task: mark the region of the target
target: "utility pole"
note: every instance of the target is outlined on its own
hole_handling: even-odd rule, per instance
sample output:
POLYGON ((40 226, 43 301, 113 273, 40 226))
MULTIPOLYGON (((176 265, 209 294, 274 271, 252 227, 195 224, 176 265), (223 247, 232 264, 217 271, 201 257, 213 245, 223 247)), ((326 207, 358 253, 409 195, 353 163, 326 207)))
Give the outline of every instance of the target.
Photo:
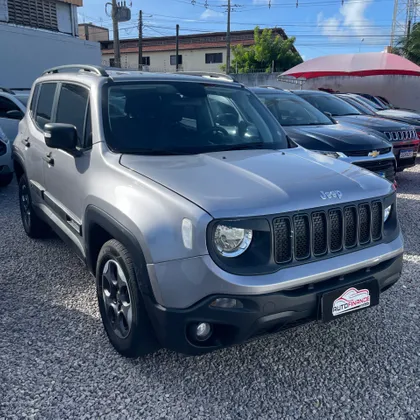
POLYGON ((140 10, 139 13, 139 25, 138 27, 139 31, 138 50, 139 48, 138 59, 138 69, 141 71, 143 68, 143 53, 142 49, 143 33, 143 25, 142 14, 142 10, 140 10))
POLYGON ((228 0, 227 13, 227 25, 226 40, 227 44, 226 65, 226 74, 230 74, 230 66, 231 46, 230 28, 231 14, 231 0, 228 0))
POLYGON ((113 31, 113 35, 114 53, 115 67, 120 68, 121 66, 120 42, 119 37, 118 13, 118 9, 117 0, 112 0, 112 9, 113 31))
POLYGON ((176 71, 178 71, 179 67, 179 24, 177 24, 176 27, 176 63, 176 71))

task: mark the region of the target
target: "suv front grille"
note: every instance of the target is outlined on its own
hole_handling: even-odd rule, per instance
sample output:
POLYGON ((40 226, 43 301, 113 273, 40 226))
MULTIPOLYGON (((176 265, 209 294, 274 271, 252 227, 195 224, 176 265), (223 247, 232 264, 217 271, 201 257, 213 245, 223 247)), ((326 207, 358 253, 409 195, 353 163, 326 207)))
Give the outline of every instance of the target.
POLYGON ((418 138, 417 133, 415 130, 399 130, 401 131, 384 132, 384 133, 390 141, 396 141, 413 140, 418 138))
POLYGON ((0 156, 4 155, 6 153, 7 149, 7 148, 6 144, 2 141, 0 139, 0 156))
POLYGON ((367 161, 353 162, 353 164, 363 168, 384 176, 388 180, 391 182, 395 182, 396 173, 396 169, 393 160, 387 159, 385 160, 375 160, 367 161))
MULTIPOLYGON (((352 157, 358 157, 369 156, 369 153, 373 152, 373 150, 360 150, 356 151, 346 151, 344 152, 347 156, 352 157)), ((392 150, 390 146, 389 148, 385 148, 377 150, 378 151, 380 155, 389 153, 392 150)))
POLYGON ((375 242, 382 238, 382 204, 379 200, 371 203, 365 203, 332 209, 328 211, 317 210, 309 214, 301 213, 297 215, 276 217, 273 221, 274 239, 274 256, 277 264, 286 264, 311 258, 319 258, 332 253, 336 254, 375 242))

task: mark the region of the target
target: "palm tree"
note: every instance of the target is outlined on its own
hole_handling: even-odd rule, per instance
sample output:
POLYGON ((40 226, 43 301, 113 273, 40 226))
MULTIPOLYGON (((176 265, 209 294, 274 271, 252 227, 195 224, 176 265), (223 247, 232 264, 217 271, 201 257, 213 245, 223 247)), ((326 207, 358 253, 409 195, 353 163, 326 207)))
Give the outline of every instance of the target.
POLYGON ((420 65, 420 22, 414 24, 409 35, 400 38, 397 44, 397 47, 393 49, 393 53, 395 53, 404 57, 418 65, 420 65))

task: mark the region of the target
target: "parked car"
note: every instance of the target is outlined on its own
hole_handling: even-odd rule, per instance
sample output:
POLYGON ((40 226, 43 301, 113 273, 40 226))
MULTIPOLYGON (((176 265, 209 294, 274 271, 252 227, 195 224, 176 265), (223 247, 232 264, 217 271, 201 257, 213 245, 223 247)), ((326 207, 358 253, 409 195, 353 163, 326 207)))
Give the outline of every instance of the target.
POLYGON ((0 126, 0 187, 4 187, 10 184, 13 178, 13 167, 11 149, 11 145, 7 137, 3 131, 0 126))
POLYGON ((381 96, 376 96, 368 94, 361 93, 357 93, 357 95, 359 95, 373 102, 380 107, 385 110, 386 109, 402 110, 407 111, 415 112, 417 111, 411 109, 403 108, 396 106, 389 101, 385 98, 381 96))
POLYGON ((5 88, 0 88, 0 126, 5 133, 9 140, 13 143, 18 131, 18 125, 24 114, 25 114, 27 101, 29 96, 28 92, 15 91, 5 88))
POLYGON ((321 111, 330 115, 336 120, 344 125, 349 125, 376 131, 385 136, 393 144, 393 151, 397 160, 397 171, 401 171, 407 168, 415 166, 415 162, 418 151, 420 141, 415 128, 411 125, 387 119, 377 116, 365 115, 355 107, 341 98, 331 94, 318 91, 304 90, 299 91, 294 91, 294 93, 306 100, 321 111))
POLYGON ((95 276, 100 314, 111 344, 123 355, 133 357, 151 352, 162 346, 184 353, 198 354, 243 342, 252 338, 320 318, 327 322, 350 312, 378 304, 380 295, 398 280, 402 269, 403 241, 398 221, 395 188, 390 182, 346 162, 308 151, 289 140, 281 126, 255 95, 239 83, 196 76, 117 71, 106 72, 102 67, 73 65, 48 70, 35 82, 28 108, 13 146, 14 165, 19 184, 19 199, 23 228, 30 237, 43 237, 52 228, 72 245, 95 276), (209 97, 226 99, 233 102, 244 118, 239 120, 211 105, 209 97), (364 306, 351 300, 362 294, 364 306), (118 111, 122 99, 125 103, 123 116, 118 111), (344 298, 350 306, 343 307, 344 298))
POLYGON ((392 182, 395 182, 396 162, 390 143, 384 139, 381 135, 374 131, 370 133, 366 130, 357 129, 337 123, 306 101, 290 92, 263 88, 253 88, 251 89, 268 108, 285 130, 289 137, 301 146, 306 148, 334 158, 341 159, 372 171, 392 182))
MULTIPOLYGON (((397 109, 389 108, 382 108, 368 99, 360 95, 352 94, 341 94, 344 96, 350 97, 361 103, 367 107, 376 115, 381 117, 398 121, 409 124, 415 126, 418 133, 420 132, 420 114, 413 111, 409 111, 397 109)), ((336 96, 343 97, 338 95, 336 96)))

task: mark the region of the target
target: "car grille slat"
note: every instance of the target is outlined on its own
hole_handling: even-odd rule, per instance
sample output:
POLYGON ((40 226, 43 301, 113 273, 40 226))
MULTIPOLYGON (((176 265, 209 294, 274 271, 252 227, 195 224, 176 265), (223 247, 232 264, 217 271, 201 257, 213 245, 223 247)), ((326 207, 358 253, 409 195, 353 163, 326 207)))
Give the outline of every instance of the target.
POLYGON ((327 251, 328 247, 327 236, 327 222, 325 213, 322 212, 312 213, 312 221, 313 243, 313 252, 315 256, 324 255, 327 251))
POLYGON ((292 257, 292 249, 291 226, 290 219, 286 217, 274 219, 273 223, 274 227, 274 244, 275 260, 277 264, 283 264, 291 261, 292 257))
POLYGON ((294 250, 295 254, 295 258, 298 260, 309 258, 310 254, 310 232, 309 219, 307 215, 298 215, 293 219, 294 225, 294 242, 295 246, 294 250))
POLYGON ((303 260, 327 258, 331 254, 350 252, 378 241, 382 238, 383 212, 383 206, 381 201, 376 200, 372 202, 364 202, 359 204, 327 209, 322 208, 290 215, 278 216, 273 219, 274 247, 274 259, 277 264, 292 264, 303 260))
POLYGON ((406 140, 417 139, 417 132, 414 130, 402 130, 398 131, 384 132, 385 136, 391 141, 402 141, 406 140))
MULTIPOLYGON (((343 152, 348 156, 355 157, 365 156, 369 156, 369 152, 370 153, 374 150, 358 150, 354 151, 347 151, 343 152)), ((387 153, 391 152, 391 147, 387 148, 378 149, 379 155, 387 154, 387 153)))

